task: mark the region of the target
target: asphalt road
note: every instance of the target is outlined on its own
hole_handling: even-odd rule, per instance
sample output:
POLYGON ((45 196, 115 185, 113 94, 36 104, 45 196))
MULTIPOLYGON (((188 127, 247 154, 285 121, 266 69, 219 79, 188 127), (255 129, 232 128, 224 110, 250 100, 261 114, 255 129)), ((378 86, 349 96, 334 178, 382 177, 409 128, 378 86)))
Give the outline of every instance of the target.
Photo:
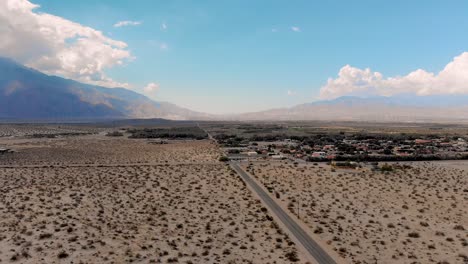
POLYGON ((287 229, 289 229, 290 233, 295 236, 297 240, 301 243, 306 250, 318 263, 323 264, 333 264, 337 263, 327 254, 327 252, 318 245, 301 227, 296 221, 291 218, 271 197, 268 193, 261 188, 246 172, 235 163, 230 163, 231 166, 243 179, 257 194, 261 199, 264 204, 277 216, 287 229))
POLYGON ((197 124, 198 128, 199 128, 205 132, 208 136, 208 139, 216 141, 212 135, 205 129, 201 127, 199 123, 197 121, 197 124))

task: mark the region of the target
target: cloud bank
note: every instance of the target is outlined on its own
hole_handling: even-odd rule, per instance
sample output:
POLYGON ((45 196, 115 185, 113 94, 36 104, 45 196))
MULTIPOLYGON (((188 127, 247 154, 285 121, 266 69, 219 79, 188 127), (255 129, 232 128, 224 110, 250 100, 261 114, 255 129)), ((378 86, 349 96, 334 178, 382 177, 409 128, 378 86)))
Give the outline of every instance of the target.
POLYGON ((0 56, 10 57, 23 64, 49 74, 58 75, 83 82, 110 87, 129 87, 127 83, 118 83, 105 75, 104 70, 117 65, 121 65, 127 60, 131 59, 131 55, 127 49, 127 44, 105 36, 99 31, 51 14, 35 12, 38 6, 27 0, 1 0, 0 5, 0 56))
POLYGON ((420 69, 412 72, 405 76, 400 76, 384 78, 382 74, 378 72, 374 72, 368 68, 364 70, 347 65, 341 68, 338 75, 338 78, 334 79, 330 78, 325 86, 321 88, 320 95, 321 99, 331 99, 346 95, 366 96, 373 95, 390 96, 400 94, 430 95, 445 94, 468 94, 468 52, 464 52, 447 64, 443 70, 438 73, 433 73, 420 69))

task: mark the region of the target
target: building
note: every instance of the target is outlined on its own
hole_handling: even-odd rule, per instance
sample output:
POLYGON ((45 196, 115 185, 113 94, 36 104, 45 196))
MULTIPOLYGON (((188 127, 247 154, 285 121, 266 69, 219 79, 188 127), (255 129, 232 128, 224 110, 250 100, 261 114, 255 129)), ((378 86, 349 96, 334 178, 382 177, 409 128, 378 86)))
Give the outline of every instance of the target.
POLYGON ((417 139, 413 142, 418 145, 422 145, 431 144, 432 142, 432 140, 417 139))
POLYGON ((315 158, 325 158, 327 154, 324 152, 313 152, 312 157, 315 158))
POLYGON ((275 155, 271 156, 272 159, 277 160, 281 160, 285 159, 285 157, 281 155, 275 155))

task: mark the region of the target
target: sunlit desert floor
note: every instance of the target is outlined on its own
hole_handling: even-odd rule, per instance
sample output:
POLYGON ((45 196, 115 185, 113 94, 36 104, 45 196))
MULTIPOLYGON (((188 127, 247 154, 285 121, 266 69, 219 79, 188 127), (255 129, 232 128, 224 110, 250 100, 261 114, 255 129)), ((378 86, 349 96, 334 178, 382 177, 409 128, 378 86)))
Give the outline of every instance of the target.
POLYGON ((1 143, 15 149, 17 153, 0 156, 0 263, 266 263, 291 263, 292 259, 300 263, 306 263, 305 257, 296 249, 296 245, 281 231, 263 206, 251 193, 237 175, 225 164, 218 162, 219 149, 210 141, 182 142, 163 145, 153 145, 144 140, 114 139, 85 136, 65 139, 2 139, 1 143))
POLYGON ((293 213, 301 218, 313 231, 345 260, 354 263, 468 263, 468 169, 467 162, 420 162, 410 163, 410 168, 384 173, 364 169, 360 171, 341 169, 332 170, 329 165, 321 164, 294 165, 290 162, 245 163, 243 167, 253 174, 293 213))
POLYGON ((152 141, 137 139, 113 138, 95 135, 52 139, 27 139, 23 138, 15 139, 8 139, 0 138, 0 145, 13 149, 16 151, 0 158, 0 165, 59 165, 82 164, 127 164, 150 163, 187 163, 191 162, 195 163, 216 161, 219 157, 220 153, 213 143, 208 141, 178 141, 163 145, 149 143, 152 141))

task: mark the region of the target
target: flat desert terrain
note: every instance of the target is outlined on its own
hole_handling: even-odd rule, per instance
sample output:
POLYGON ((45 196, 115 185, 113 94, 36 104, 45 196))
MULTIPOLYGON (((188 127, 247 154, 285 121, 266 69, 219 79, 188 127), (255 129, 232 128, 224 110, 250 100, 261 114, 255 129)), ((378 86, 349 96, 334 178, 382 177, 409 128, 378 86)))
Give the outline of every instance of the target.
POLYGON ((284 206, 301 219, 317 235, 345 260, 351 263, 468 263, 468 172, 465 160, 463 167, 463 162, 420 162, 408 163, 392 172, 375 172, 365 168, 360 170, 342 169, 332 170, 331 166, 323 164, 299 164, 295 165, 291 162, 263 162, 245 163, 243 166, 270 190, 284 206))
POLYGON ((0 146, 5 146, 16 151, 0 158, 0 165, 62 165, 79 164, 114 165, 148 163, 190 163, 211 162, 216 161, 219 157, 219 151, 212 142, 206 141, 176 141, 169 144, 150 144, 151 141, 139 139, 114 138, 96 135, 51 139, 26 139, 22 138, 18 139, 0 139, 0 146))
POLYGON ((12 138, 1 138, 0 144, 18 152, 0 155, 0 256, 0 263, 288 263, 295 262, 306 263, 306 258, 296 249, 296 245, 282 232, 264 207, 251 193, 237 175, 225 164, 217 161, 220 155, 218 147, 209 141, 174 142, 164 145, 151 144, 144 140, 134 140, 92 135, 65 138, 50 139, 12 138))

